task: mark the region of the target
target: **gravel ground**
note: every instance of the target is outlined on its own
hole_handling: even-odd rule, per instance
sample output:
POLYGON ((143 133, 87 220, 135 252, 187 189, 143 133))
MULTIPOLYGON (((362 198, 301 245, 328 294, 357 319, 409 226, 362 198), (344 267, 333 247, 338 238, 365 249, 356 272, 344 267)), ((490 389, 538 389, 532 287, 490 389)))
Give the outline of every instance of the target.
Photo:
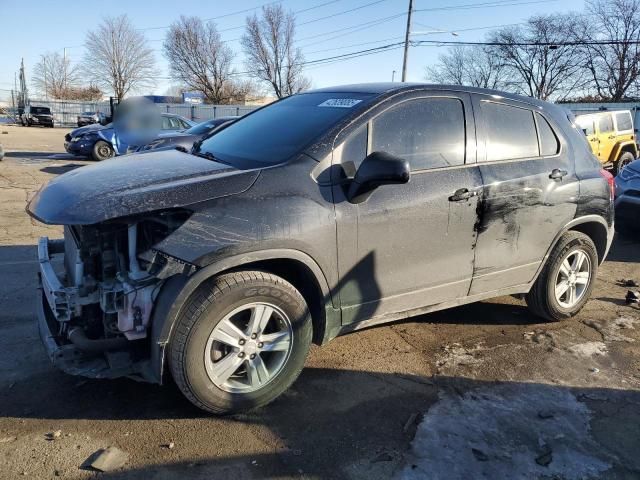
POLYGON ((36 278, 35 244, 39 236, 60 237, 61 229, 37 224, 23 212, 27 200, 48 179, 91 162, 61 154, 64 130, 0 126, 0 140, 7 153, 0 170, 0 478, 112 478, 116 479, 301 478, 573 478, 640 479, 640 310, 623 302, 627 288, 618 284, 618 279, 640 279, 640 242, 617 237, 607 262, 601 267, 593 297, 578 317, 562 323, 544 324, 529 314, 522 301, 509 297, 452 309, 340 337, 323 348, 313 348, 302 376, 289 392, 273 404, 252 414, 221 418, 212 417, 191 406, 171 383, 162 387, 125 380, 101 381, 71 377, 53 369, 40 346, 34 319, 36 278), (80 468, 91 453, 112 445, 129 454, 126 465, 114 473, 100 474, 80 468))

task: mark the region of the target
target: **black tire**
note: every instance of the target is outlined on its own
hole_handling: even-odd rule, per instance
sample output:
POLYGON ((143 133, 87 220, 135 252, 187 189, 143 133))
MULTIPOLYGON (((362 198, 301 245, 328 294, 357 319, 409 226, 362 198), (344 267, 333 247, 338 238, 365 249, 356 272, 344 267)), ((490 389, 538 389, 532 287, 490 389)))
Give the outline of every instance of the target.
POLYGON ((307 305, 303 297, 291 284, 280 277, 260 271, 243 271, 221 275, 198 288, 184 306, 176 322, 168 348, 169 367, 175 382, 184 395, 197 407, 215 414, 227 414, 245 411, 265 405, 275 399, 291 386, 302 371, 312 338, 312 321, 307 305), (218 387, 208 376, 203 358, 211 331, 231 312, 252 302, 265 302, 276 306, 284 312, 290 320, 293 338, 287 359, 277 374, 264 386, 249 392, 230 392, 218 387))
POLYGON ((114 152, 112 146, 104 140, 98 140, 94 145, 92 151, 92 155, 93 160, 98 161, 105 160, 114 156, 114 152))
POLYGON ((616 175, 627 165, 635 160, 634 156, 632 153, 628 152, 624 152, 619 158, 616 163, 615 170, 616 175))
POLYGON ((585 234, 575 231, 569 231, 562 236, 551 253, 538 278, 525 298, 529 309, 538 316, 549 321, 560 321, 576 315, 583 307, 589 299, 594 285, 598 267, 598 256, 596 248, 592 240, 585 234), (580 250, 587 254, 590 264, 589 273, 590 275, 587 286, 579 301, 570 308, 563 307, 557 299, 555 294, 556 282, 562 262, 576 250, 580 250))

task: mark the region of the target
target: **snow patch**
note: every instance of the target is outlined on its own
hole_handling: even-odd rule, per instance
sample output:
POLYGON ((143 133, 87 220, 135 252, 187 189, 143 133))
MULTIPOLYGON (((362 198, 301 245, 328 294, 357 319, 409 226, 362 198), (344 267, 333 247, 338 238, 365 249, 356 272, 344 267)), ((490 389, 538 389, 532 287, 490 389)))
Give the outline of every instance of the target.
POLYGON ((596 478, 611 466, 604 460, 593 455, 601 449, 589 435, 590 412, 587 407, 565 388, 536 384, 510 384, 475 389, 460 395, 448 392, 441 394, 440 399, 425 415, 412 443, 412 452, 407 464, 397 478, 409 480, 427 478, 431 480, 448 479, 493 478, 526 479, 557 476, 566 480, 596 478))
POLYGON ((603 342, 598 342, 594 341, 592 342, 588 342, 576 344, 568 347, 567 349, 569 352, 578 356, 585 357, 589 358, 598 355, 602 356, 607 354, 607 345, 603 342))

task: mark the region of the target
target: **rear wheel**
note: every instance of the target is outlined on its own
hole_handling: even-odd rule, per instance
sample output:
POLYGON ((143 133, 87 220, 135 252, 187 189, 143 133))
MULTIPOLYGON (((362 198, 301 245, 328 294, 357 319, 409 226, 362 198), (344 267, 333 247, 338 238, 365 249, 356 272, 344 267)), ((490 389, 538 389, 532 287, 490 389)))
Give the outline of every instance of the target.
POLYGON ((92 158, 97 161, 105 160, 114 156, 114 151, 111 145, 103 140, 98 140, 94 145, 92 152, 92 158))
POLYGON ((173 378, 184 395, 199 408, 218 414, 226 414, 248 410, 269 403, 289 388, 301 372, 310 346, 312 334, 311 319, 305 300, 293 286, 280 277, 259 271, 247 271, 223 275, 200 287, 188 301, 177 321, 169 347, 169 363, 173 378))
POLYGON ((559 321, 576 315, 587 302, 591 293, 597 272, 598 264, 598 255, 594 244, 588 236, 580 232, 570 231, 563 235, 552 252, 530 292, 526 296, 526 300, 529 307, 536 315, 551 321, 559 321))
POLYGON ((634 156, 632 153, 628 152, 624 152, 620 157, 616 163, 616 174, 620 173, 621 170, 629 164, 635 160, 634 156))

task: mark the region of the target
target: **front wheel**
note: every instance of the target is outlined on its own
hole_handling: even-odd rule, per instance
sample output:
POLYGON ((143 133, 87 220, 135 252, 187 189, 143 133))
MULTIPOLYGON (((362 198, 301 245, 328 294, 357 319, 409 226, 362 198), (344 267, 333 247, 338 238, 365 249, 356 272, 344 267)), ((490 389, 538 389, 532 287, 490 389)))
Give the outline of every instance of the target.
POLYGON ((597 273, 598 263, 598 255, 593 241, 585 234, 575 231, 569 231, 562 236, 551 253, 543 269, 531 290, 526 296, 526 301, 529 307, 536 315, 551 321, 559 321, 576 315, 583 307, 589 299, 597 273))
POLYGON ((105 160, 114 156, 114 150, 110 144, 102 140, 98 140, 94 145, 92 152, 92 158, 96 161, 100 161, 105 160))
POLYGON ((269 403, 288 389, 301 372, 310 346, 312 335, 311 317, 305 300, 292 285, 280 277, 260 271, 245 271, 222 275, 201 286, 188 301, 178 319, 169 346, 169 363, 173 378, 184 395, 199 408, 218 414, 227 414, 249 410, 269 403))

